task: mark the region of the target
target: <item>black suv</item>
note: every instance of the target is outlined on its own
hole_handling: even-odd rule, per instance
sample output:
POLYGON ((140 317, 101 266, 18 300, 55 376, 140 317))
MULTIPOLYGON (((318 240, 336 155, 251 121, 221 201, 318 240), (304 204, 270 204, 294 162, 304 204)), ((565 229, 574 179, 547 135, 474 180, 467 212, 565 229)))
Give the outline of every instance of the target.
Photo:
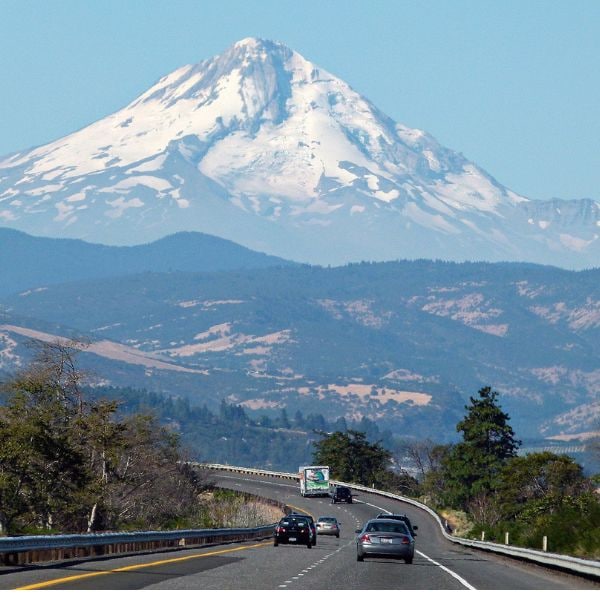
POLYGON ((348 504, 352 504, 352 496, 350 488, 343 486, 337 486, 333 491, 331 495, 332 500, 331 501, 332 503, 343 502, 347 502, 348 504))
POLYGON ((306 517, 299 515, 292 516, 288 515, 280 520, 275 529, 274 536, 274 546, 278 546, 279 543, 298 544, 305 544, 308 548, 312 548, 312 534, 308 519, 306 517))
POLYGON ((375 518, 384 519, 391 519, 395 520, 402 521, 406 524, 413 538, 417 535, 414 531, 418 529, 418 525, 412 525, 412 524, 409 518, 406 514, 399 514, 381 513, 375 518))

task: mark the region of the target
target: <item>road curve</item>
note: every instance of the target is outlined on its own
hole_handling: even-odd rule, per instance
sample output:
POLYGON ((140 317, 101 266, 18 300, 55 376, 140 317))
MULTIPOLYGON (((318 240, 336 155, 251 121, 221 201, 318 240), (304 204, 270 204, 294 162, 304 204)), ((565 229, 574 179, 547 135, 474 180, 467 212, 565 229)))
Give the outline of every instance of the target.
POLYGON ((426 513, 406 504, 362 492, 352 505, 332 504, 325 498, 301 498, 297 484, 289 480, 249 475, 217 472, 210 475, 217 485, 280 500, 314 516, 335 515, 342 524, 340 538, 320 536, 317 545, 310 549, 303 546, 273 546, 271 540, 116 557, 108 557, 24 567, 0 567, 0 589, 47 589, 96 590, 100 589, 205 590, 348 590, 367 589, 459 590, 464 589, 495 590, 514 589, 525 590, 600 589, 600 583, 452 544, 443 537, 437 523, 426 513), (406 512, 419 527, 414 561, 411 565, 389 559, 367 559, 362 564, 356 561, 355 530, 366 520, 383 511, 406 512))

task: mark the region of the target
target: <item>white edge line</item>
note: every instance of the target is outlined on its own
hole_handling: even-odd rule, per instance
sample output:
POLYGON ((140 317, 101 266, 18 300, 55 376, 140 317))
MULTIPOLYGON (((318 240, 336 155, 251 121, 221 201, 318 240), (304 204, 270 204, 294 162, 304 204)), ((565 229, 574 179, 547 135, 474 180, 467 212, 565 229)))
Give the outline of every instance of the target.
POLYGON ((429 557, 422 552, 416 549, 417 554, 423 557, 449 574, 456 579, 463 585, 468 589, 473 590, 477 589, 466 581, 466 580, 456 573, 439 563, 429 557))
MULTIPOLYGON (((466 581, 466 580, 456 573, 448 568, 432 559, 420 551, 416 550, 417 554, 418 554, 449 574, 450 575, 457 580, 468 589, 473 590, 477 589, 466 581)), ((373 504, 367 502, 361 501, 360 503, 373 507, 381 511, 388 512, 388 510, 373 504)))

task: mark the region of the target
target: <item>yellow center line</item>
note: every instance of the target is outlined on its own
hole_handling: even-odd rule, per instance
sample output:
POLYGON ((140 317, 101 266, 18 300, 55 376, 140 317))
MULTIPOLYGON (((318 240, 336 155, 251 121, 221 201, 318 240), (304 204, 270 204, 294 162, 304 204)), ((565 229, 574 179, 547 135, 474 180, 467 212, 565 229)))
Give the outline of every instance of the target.
POLYGON ((289 507, 295 509, 295 510, 307 515, 312 516, 313 516, 314 519, 314 516, 310 514, 307 510, 290 504, 288 504, 289 507))
POLYGON ((205 557, 218 555, 248 549, 264 547, 271 544, 271 542, 262 542, 262 543, 222 550, 163 560, 133 565, 110 570, 81 574, 50 580, 17 588, 15 590, 28 590, 39 589, 63 583, 105 575, 130 571, 150 567, 180 562, 205 557))

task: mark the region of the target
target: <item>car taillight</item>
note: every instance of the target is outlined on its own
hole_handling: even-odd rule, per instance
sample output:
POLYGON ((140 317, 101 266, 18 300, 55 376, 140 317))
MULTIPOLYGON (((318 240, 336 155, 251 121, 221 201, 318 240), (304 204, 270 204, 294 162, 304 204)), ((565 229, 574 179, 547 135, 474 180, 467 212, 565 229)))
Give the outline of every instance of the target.
POLYGON ((284 533, 286 531, 285 528, 278 526, 275 531, 277 532, 275 533, 284 533))
POLYGON ((369 535, 367 534, 365 534, 361 536, 360 539, 361 542, 365 542, 370 543, 371 541, 371 539, 369 535))
POLYGON ((402 544, 410 544, 410 539, 407 537, 403 537, 401 543, 402 544))

